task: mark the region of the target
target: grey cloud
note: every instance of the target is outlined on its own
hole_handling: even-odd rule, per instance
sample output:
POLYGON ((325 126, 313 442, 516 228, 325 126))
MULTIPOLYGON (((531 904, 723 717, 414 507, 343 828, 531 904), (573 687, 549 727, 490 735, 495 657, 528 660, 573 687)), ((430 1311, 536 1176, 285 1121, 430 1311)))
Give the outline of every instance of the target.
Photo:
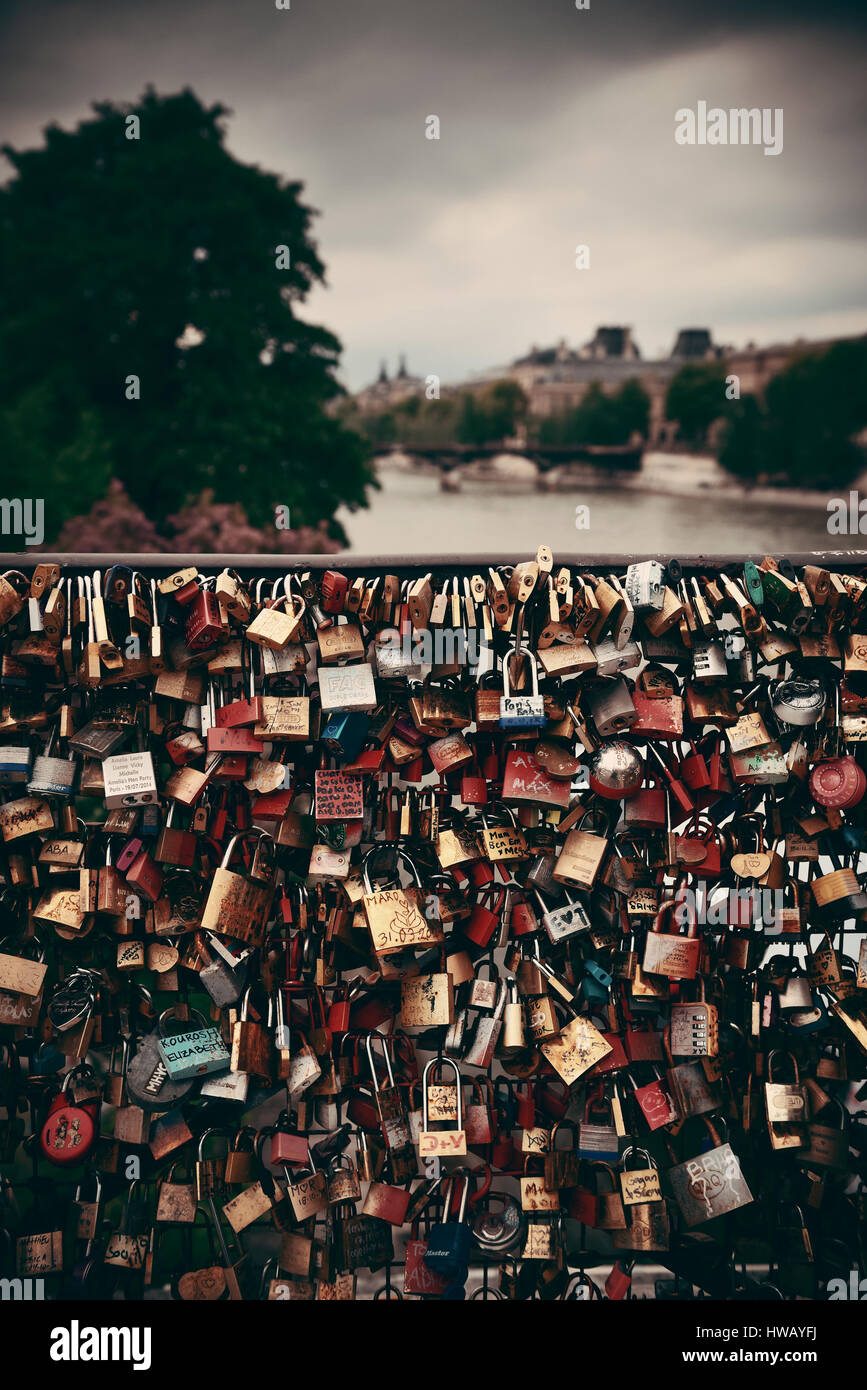
POLYGON ((162 92, 190 85, 205 99, 230 106, 229 146, 239 157, 304 181, 307 200, 323 212, 316 228, 331 288, 316 293, 305 313, 326 323, 344 340, 347 377, 356 385, 373 375, 381 355, 406 350, 415 369, 456 377, 519 353, 532 341, 587 338, 599 320, 630 322, 645 353, 671 342, 680 323, 707 322, 722 337, 815 331, 830 318, 843 330, 867 315, 863 249, 863 71, 867 6, 842 0, 730 0, 591 0, 590 12, 576 12, 573 0, 296 0, 289 12, 276 12, 272 0, 150 0, 138 6, 100 0, 0 0, 0 123, 11 144, 32 144, 49 119, 71 125, 95 98, 134 99, 150 81, 162 92), (674 111, 701 98, 722 105, 784 106, 786 150, 774 161, 754 149, 683 149, 673 142, 674 111), (442 140, 425 142, 422 122, 432 112, 442 119, 442 140), (574 245, 591 244, 592 271, 574 271, 574 245))

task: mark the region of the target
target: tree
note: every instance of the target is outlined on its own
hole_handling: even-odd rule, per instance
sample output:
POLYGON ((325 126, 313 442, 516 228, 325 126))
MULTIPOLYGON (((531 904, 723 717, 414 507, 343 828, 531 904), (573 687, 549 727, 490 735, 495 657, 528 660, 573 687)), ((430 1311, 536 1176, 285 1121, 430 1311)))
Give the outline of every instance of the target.
POLYGON ((797 358, 768 383, 763 404, 750 395, 738 403, 723 433, 719 461, 725 469, 742 477, 763 478, 792 485, 818 488, 843 486, 853 481, 865 467, 865 453, 855 437, 867 427, 867 338, 836 343, 824 353, 810 353, 797 358))
POLYGON ((224 106, 205 107, 190 90, 166 98, 149 89, 134 109, 103 103, 71 133, 49 125, 41 148, 21 151, 3 147, 15 173, 0 195, 0 484, 7 496, 30 490, 45 495, 48 534, 105 495, 112 476, 157 525, 209 489, 219 504, 240 501, 254 526, 273 523, 275 505, 288 505, 294 525, 314 525, 343 505, 366 506, 365 488, 373 481, 366 442, 326 409, 341 393, 334 375, 341 347, 334 335, 297 317, 296 308, 325 273, 310 233, 313 211, 300 201, 302 186, 238 161, 225 149, 224 106))
POLYGON ((635 431, 646 437, 650 410, 650 401, 639 381, 632 379, 624 383, 617 392, 607 393, 599 382, 592 382, 580 403, 572 409, 543 420, 540 427, 539 435, 541 444, 556 446, 583 445, 587 444, 613 446, 626 444, 635 431))
POLYGON ((492 383, 477 393, 467 392, 463 394, 458 425, 458 438, 461 443, 480 445, 498 442, 514 434, 517 425, 526 415, 528 404, 526 395, 518 383, 510 380, 500 380, 492 383))
POLYGON ((733 408, 722 435, 718 460, 721 466, 733 475, 754 480, 763 469, 765 421, 764 413, 755 395, 748 393, 733 404, 733 408))
POLYGON ((670 382, 666 399, 666 419, 678 421, 680 436, 693 447, 702 447, 705 443, 708 430, 715 419, 728 412, 725 394, 725 367, 719 362, 687 364, 680 369, 670 382))
POLYGON ((95 502, 87 514, 73 517, 64 522, 55 547, 61 551, 127 553, 149 552, 268 553, 330 553, 339 549, 339 543, 328 535, 325 521, 316 527, 278 528, 272 525, 260 529, 252 526, 241 503, 215 503, 212 495, 207 491, 165 522, 162 533, 128 495, 119 481, 113 478, 104 497, 95 502))

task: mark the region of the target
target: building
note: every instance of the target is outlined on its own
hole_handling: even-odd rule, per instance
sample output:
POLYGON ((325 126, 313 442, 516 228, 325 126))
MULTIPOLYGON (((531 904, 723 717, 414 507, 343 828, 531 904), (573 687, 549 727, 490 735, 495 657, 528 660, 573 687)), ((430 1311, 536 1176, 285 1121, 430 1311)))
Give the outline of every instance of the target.
POLYGON ((657 359, 644 359, 628 327, 600 327, 587 345, 571 350, 563 339, 553 348, 532 348, 528 355, 474 380, 473 387, 504 377, 518 381, 528 396, 530 414, 543 418, 567 411, 580 404, 592 384, 599 383, 605 391, 616 391, 626 380, 637 379, 650 398, 649 445, 665 448, 675 442, 678 424, 665 418, 665 402, 670 381, 684 366, 719 361, 727 375, 737 376, 741 396, 751 393, 761 394, 770 380, 801 354, 826 351, 835 339, 809 342, 805 338, 761 348, 750 342, 743 350, 715 344, 710 329, 690 327, 678 331, 670 356, 657 359))
POLYGON ((399 359, 398 370, 393 378, 389 378, 385 359, 381 363, 380 372, 377 380, 357 393, 354 399, 362 412, 379 411, 395 405, 411 396, 423 393, 425 386, 424 379, 412 375, 407 371, 405 355, 401 354, 399 359))
MULTIPOLYGON (((677 422, 665 419, 665 402, 670 381, 684 366, 713 362, 721 363, 727 375, 737 376, 740 395, 763 392, 770 380, 801 354, 826 351, 836 339, 809 342, 805 338, 761 348, 750 342, 743 350, 715 344, 710 328, 698 327, 680 328, 669 356, 655 359, 643 358, 630 326, 600 326, 587 344, 572 348, 564 338, 549 347, 532 346, 527 354, 506 365, 489 370, 444 388, 442 392, 482 390, 496 380, 515 380, 527 394, 530 415, 544 419, 577 407, 594 383, 599 383, 605 391, 614 392, 628 380, 638 380, 648 395, 650 407, 648 444, 659 449, 671 446, 677 438, 677 422)), ((424 390, 424 382, 408 373, 402 356, 397 375, 389 380, 384 362, 378 380, 355 396, 362 410, 379 410, 424 390)))

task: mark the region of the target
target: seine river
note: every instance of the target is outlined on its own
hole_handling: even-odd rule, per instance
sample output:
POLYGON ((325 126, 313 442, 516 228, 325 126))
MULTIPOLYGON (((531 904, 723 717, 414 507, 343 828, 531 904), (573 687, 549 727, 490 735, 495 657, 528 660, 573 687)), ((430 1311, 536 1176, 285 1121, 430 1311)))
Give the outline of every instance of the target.
POLYGON ((726 553, 751 555, 867 548, 866 537, 828 535, 827 495, 801 496, 801 505, 793 505, 786 493, 751 499, 729 483, 711 460, 648 454, 642 474, 642 485, 681 490, 681 495, 633 488, 573 486, 567 491, 540 491, 530 482, 508 480, 468 483, 458 492, 442 492, 437 475, 421 475, 385 468, 380 472, 381 491, 372 493, 368 511, 337 513, 349 537, 351 550, 367 554, 424 554, 497 551, 528 554, 544 541, 557 552, 618 553, 633 551, 671 554, 726 553), (587 527, 576 528, 576 507, 586 507, 587 527))

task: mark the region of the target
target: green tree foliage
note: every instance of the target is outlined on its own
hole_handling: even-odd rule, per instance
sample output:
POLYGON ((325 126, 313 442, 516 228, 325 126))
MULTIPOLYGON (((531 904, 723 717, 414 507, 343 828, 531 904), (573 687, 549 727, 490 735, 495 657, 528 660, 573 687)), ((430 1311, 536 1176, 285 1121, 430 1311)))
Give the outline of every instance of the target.
POLYGON ((289 505, 294 525, 315 524, 343 505, 365 506, 365 488, 372 480, 366 444, 327 408, 341 393, 334 375, 341 347, 334 335, 297 317, 296 308, 325 273, 310 234, 313 212, 300 201, 302 186, 235 160, 225 147, 224 107, 205 107, 190 90, 164 98, 149 90, 133 109, 96 103, 94 116, 69 133, 50 125, 42 147, 25 151, 3 148, 14 172, 0 195, 0 485, 6 495, 44 494, 49 534, 104 496, 112 476, 157 524, 209 489, 219 503, 241 502, 255 526, 273 522, 275 504, 289 505), (140 400, 126 399, 126 378, 140 381, 140 400), (280 246, 288 247, 288 268, 278 265, 280 246))
POLYGON ((633 379, 624 383, 616 392, 606 393, 599 382, 593 382, 577 407, 543 420, 539 428, 540 443, 553 446, 586 445, 625 445, 635 431, 646 438, 648 427, 650 401, 639 381, 633 379))
POLYGON ((458 439, 460 443, 481 445, 498 442, 513 435, 518 423, 525 418, 528 404, 525 393, 518 383, 510 380, 500 380, 492 383, 477 393, 464 393, 458 427, 458 439))
POLYGON ((720 462, 728 471, 746 478, 765 478, 798 486, 821 488, 850 484, 865 467, 865 452, 854 437, 867 427, 867 337, 856 341, 836 343, 825 352, 801 356, 768 383, 763 404, 750 395, 738 402, 721 440, 720 462))
POLYGON ((519 423, 526 417, 528 405, 526 396, 519 384, 507 379, 493 383, 479 392, 448 393, 437 400, 414 394, 379 411, 360 412, 354 402, 342 403, 338 414, 346 426, 358 429, 376 450, 393 445, 427 447, 446 446, 458 443, 481 445, 498 442, 513 435, 519 423))
POLYGON ((666 398, 666 419, 678 421, 680 438, 695 448, 705 445, 708 430, 713 422, 727 411, 728 404, 725 393, 725 368, 721 362, 688 364, 680 369, 670 382, 666 398))

